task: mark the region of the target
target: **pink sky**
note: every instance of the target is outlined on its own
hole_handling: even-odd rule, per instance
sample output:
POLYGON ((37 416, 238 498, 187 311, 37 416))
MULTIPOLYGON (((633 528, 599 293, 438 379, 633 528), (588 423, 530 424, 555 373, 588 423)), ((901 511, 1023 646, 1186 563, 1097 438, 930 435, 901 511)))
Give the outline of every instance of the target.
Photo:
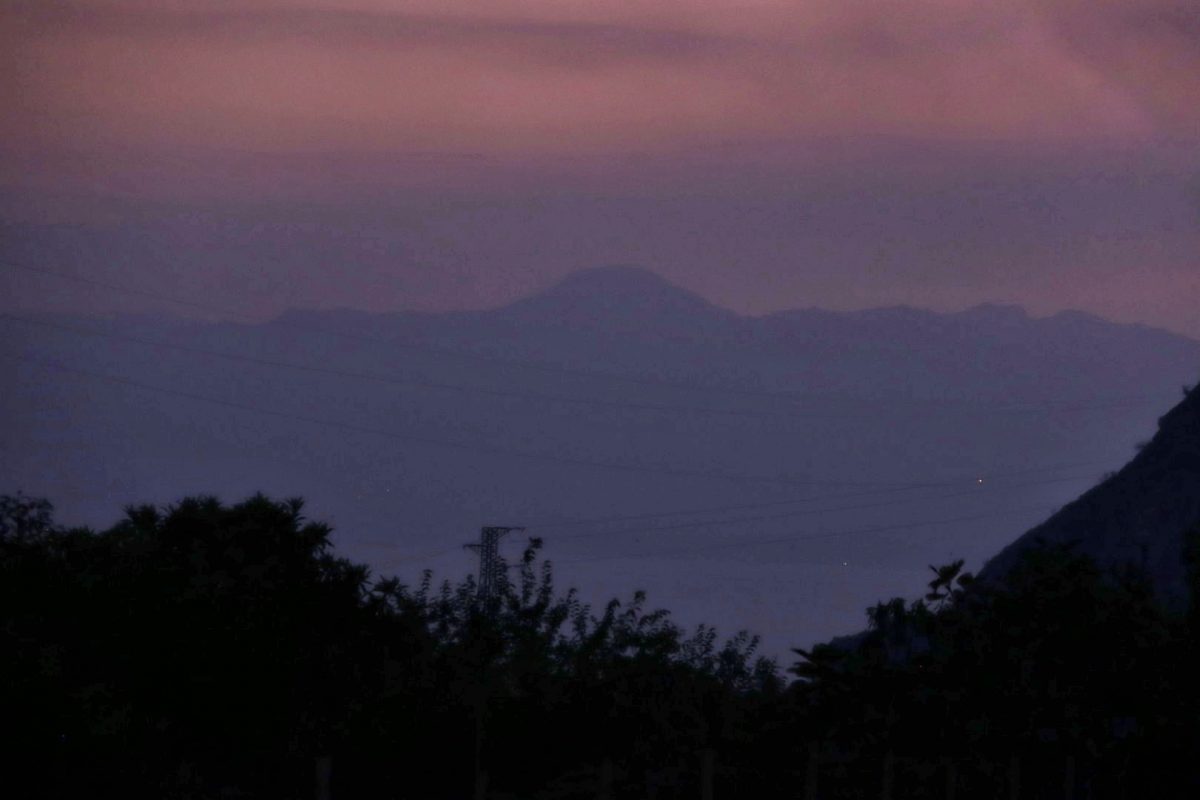
MULTIPOLYGON (((419 268, 398 255, 394 266, 405 291, 381 299, 367 280, 337 298, 343 304, 449 307, 502 301, 590 263, 578 241, 592 244, 596 261, 637 261, 743 311, 812 304, 846 307, 895 301, 944 307, 1008 298, 1045 311, 1069 305, 1200 334, 1197 193, 1200 153, 1200 9, 1186 0, 1019 0, 1003 3, 962 0, 794 0, 386 2, 373 0, 12 0, 0 6, 0 99, 4 104, 0 174, 6 216, 22 227, 95 220, 107 197, 138 205, 138 225, 158 226, 147 207, 170 217, 181 203, 223 216, 251 202, 259 215, 290 220, 299 198, 336 207, 360 240, 362 206, 396 203, 396 227, 419 268), (824 227, 764 247, 763 216, 799 225, 786 211, 801 193, 809 208, 822 200, 813 183, 830 186, 836 211, 813 212, 824 227), (877 257, 831 239, 853 229, 854 205, 845 198, 858 185, 866 234, 878 227, 877 257), (688 214, 721 218, 720 260, 689 238, 688 214), (1030 254, 1006 277, 995 259, 1005 223, 1030 254), (953 193, 967 191, 980 205, 982 235, 962 214, 953 193), (930 196, 940 196, 962 249, 939 239, 939 205, 930 196), (514 211, 548 195, 568 199, 541 217, 514 211), (912 244, 905 243, 889 214, 912 217, 912 244), (918 264, 924 247, 932 260, 960 259, 957 270, 918 264), (1071 208, 1099 203, 1091 229, 1071 208), (1046 227, 1047 207, 1061 208, 1065 228, 1046 227), (658 214, 664 225, 648 231, 640 220, 658 214), (463 205, 491 205, 495 213, 467 213, 463 205), (916 198, 896 190, 914 180, 916 198)), ((321 303, 329 299, 314 265, 298 265, 313 290, 259 302, 321 303)))
POLYGON ((261 150, 446 150, 504 154, 663 150, 699 143, 846 133, 1044 141, 1196 136, 1199 117, 1200 69, 1196 11, 1183 1, 969 3, 964 0, 769 2, 563 2, 372 2, 365 0, 241 0, 234 2, 163 2, 159 0, 38 0, 6 4, 7 99, 6 132, 11 141, 89 145, 101 143, 174 144, 261 150))

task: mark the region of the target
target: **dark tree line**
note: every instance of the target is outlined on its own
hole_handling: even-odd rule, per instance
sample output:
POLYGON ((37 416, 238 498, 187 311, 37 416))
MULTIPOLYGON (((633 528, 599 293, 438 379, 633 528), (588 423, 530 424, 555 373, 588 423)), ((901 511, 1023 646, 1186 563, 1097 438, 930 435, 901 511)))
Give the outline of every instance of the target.
MULTIPOLYGON (((793 670, 806 682, 807 709, 826 733, 823 746, 854 765, 874 759, 890 771, 896 797, 955 797, 946 782, 952 783, 959 797, 1088 798, 1200 797, 1200 692, 1195 679, 1200 662, 1198 615, 1173 616, 1158 604, 1144 576, 1130 568, 1108 575, 1068 547, 1047 547, 1029 552, 1002 585, 976 586, 959 562, 936 570, 925 599, 909 605, 898 599, 869 610, 870 633, 851 648, 817 647, 793 670)), ((1200 571, 1192 571, 1193 598, 1198 597, 1200 571)), ((851 791, 820 796, 868 796, 851 791)))
MULTIPOLYGON (((304 519, 299 501, 275 502, 259 496, 230 507, 208 498, 189 499, 167 509, 134 507, 106 532, 58 528, 45 502, 0 497, 0 709, 7 783, 26 797, 309 798, 325 790, 334 798, 756 798, 1193 797, 1200 786, 1199 608, 1177 616, 1162 610, 1138 573, 1106 574, 1066 548, 1032 552, 1003 586, 976 586, 958 563, 937 569, 925 599, 882 603, 869 611, 869 631, 853 640, 802 652, 787 681, 747 633, 722 642, 710 627, 685 633, 662 611, 649 611, 642 595, 594 609, 558 589, 534 539, 488 603, 480 600, 473 581, 407 586, 335 556, 326 526, 304 519)), ((1200 597, 1200 546, 1188 550, 1194 598, 1200 597)))

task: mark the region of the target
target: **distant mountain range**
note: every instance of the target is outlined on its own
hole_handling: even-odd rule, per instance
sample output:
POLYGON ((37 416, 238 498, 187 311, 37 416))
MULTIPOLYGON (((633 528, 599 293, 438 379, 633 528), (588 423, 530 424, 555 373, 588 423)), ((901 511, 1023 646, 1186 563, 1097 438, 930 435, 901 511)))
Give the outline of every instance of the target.
POLYGON ((875 387, 909 399, 990 399, 1008 403, 1094 399, 1097 383, 1113 379, 1120 368, 1121 397, 1154 391, 1163 374, 1186 364, 1183 375, 1199 372, 1196 341, 1147 326, 1117 324, 1073 310, 1035 319, 1018 306, 984 305, 948 315, 903 306, 852 312, 801 309, 754 317, 740 316, 637 267, 604 267, 578 272, 541 293, 496 310, 442 314, 405 313, 378 315, 355 312, 297 312, 284 316, 287 324, 335 324, 381 336, 456 346, 475 352, 618 370, 620 374, 656 378, 668 375, 703 386, 870 397, 875 387))
POLYGON ((1126 460, 1185 384, 1200 378, 1200 343, 1150 327, 1116 324, 1074 311, 1036 319, 1017 307, 988 305, 949 315, 905 307, 841 313, 807 308, 758 317, 737 315, 640 268, 591 269, 502 309, 441 314, 295 310, 265 324, 206 322, 174 316, 4 317, 2 356, 14 356, 0 401, 0 491, 22 490, 54 499, 65 521, 107 524, 127 502, 164 502, 203 491, 234 500, 257 490, 309 499, 309 512, 336 525, 340 547, 386 571, 411 577, 426 563, 447 574, 472 568, 461 547, 485 524, 527 525, 568 580, 598 596, 642 587, 685 620, 761 630, 775 653, 861 627, 864 607, 883 597, 920 592, 928 565, 961 556, 976 566, 1126 460))

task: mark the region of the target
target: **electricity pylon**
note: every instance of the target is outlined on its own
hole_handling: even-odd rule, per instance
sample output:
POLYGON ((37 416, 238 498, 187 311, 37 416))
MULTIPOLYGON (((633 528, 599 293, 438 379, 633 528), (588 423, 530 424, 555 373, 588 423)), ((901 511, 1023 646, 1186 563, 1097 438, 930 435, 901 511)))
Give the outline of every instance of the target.
POLYGON ((481 528, 480 542, 464 545, 465 548, 479 551, 478 594, 480 600, 487 602, 493 598, 498 580, 503 567, 498 552, 498 544, 501 537, 512 531, 524 531, 524 527, 513 527, 491 526, 481 528))
MULTIPOLYGON (((524 531, 523 527, 488 526, 482 528, 479 543, 465 544, 465 548, 479 551, 478 598, 485 615, 491 615, 495 611, 492 602, 503 566, 498 554, 498 545, 501 537, 512 531, 524 531)), ((474 800, 487 800, 487 774, 484 749, 487 696, 487 682, 482 671, 479 677, 479 688, 476 698, 475 717, 474 770, 474 800)))

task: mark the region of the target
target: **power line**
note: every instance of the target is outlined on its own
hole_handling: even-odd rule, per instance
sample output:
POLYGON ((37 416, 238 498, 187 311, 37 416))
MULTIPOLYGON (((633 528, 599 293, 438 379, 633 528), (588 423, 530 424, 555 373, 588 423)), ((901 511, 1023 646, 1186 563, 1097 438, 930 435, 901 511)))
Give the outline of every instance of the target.
MULTIPOLYGON (((165 387, 52 362, 43 361, 20 355, 5 355, 3 357, 115 384, 216 405, 243 411, 416 443, 459 450, 608 470, 667 475, 678 477, 765 483, 780 485, 829 486, 876 486, 885 484, 856 482, 825 481, 786 476, 743 474, 630 464, 533 452, 481 444, 451 441, 323 418, 285 412, 165 387)), ((922 484, 905 484, 916 488, 922 484)))
MULTIPOLYGON (((613 402, 505 391, 401 379, 389 376, 277 361, 239 354, 212 350, 28 319, 8 314, 0 314, 2 318, 33 325, 40 325, 77 334, 123 339, 137 343, 269 366, 357 378, 514 397, 649 409, 660 411, 694 411, 724 413, 724 410, 613 402)), ((44 364, 52 367, 149 390, 163 391, 197 400, 225 405, 249 411, 285 416, 312 423, 330 425, 377 434, 395 436, 434 445, 482 450, 480 446, 414 436, 333 421, 299 416, 166 389, 125 379, 70 368, 60 364, 44 364)), ((599 468, 636 470, 697 477, 778 482, 797 482, 793 479, 658 468, 582 459, 565 459, 561 457, 486 447, 486 451, 531 458, 538 458, 599 468)), ((562 527, 656 518, 704 512, 709 513, 799 503, 831 498, 804 498, 759 504, 745 504, 716 508, 676 511, 572 521, 539 527, 562 527)), ((786 514, 694 522, 670 526, 658 526, 649 530, 664 530, 784 518, 801 515, 807 512, 791 512, 786 514)), ((950 484, 902 484, 888 490, 836 496, 847 497, 881 494, 950 484)), ((817 510, 814 514, 838 510, 854 510, 854 506, 840 509, 817 510)), ((835 482, 802 481, 807 485, 830 484, 835 482)), ((836 485, 872 485, 837 481, 836 485)), ((214 308, 203 304, 187 303, 195 307, 214 308)), ((893 503, 859 507, 876 507, 893 503)), ((751 415, 755 412, 734 412, 751 415)), ((61 275, 44 270, 35 271, 61 275)))
MULTIPOLYGON (((577 525, 656 518, 686 514, 709 513, 810 502, 821 500, 877 495, 922 488, 953 485, 949 483, 935 484, 931 483, 900 486, 885 490, 811 498, 802 498, 759 504, 742 504, 714 508, 661 512, 657 514, 627 515, 623 517, 608 517, 595 520, 578 520, 568 523, 548 523, 530 527, 551 529, 577 525)), ((99 379, 247 410, 298 419, 316 424, 330 424, 358 431, 397 436, 396 432, 386 431, 276 412, 150 385, 55 364, 46 363, 42 365, 99 379)), ((862 504, 824 509, 809 509, 774 515, 762 515, 729 519, 704 520, 631 531, 603 532, 607 535, 626 535, 780 519, 817 513, 828 513, 863 510, 894 505, 904 501, 889 501, 884 503, 862 504)), ((1049 467, 1035 468, 991 475, 989 479, 1065 468, 1072 465, 1057 465, 1049 467)), ((602 466, 606 468, 634 468, 627 465, 591 462, 583 462, 588 466, 602 466)), ((975 494, 975 489, 929 499, 938 500, 975 494)), ((462 447, 462 444, 430 440, 421 436, 420 442, 462 447)), ((589 533, 556 537, 556 539, 567 539, 598 535, 598 532, 589 533)), ((1040 483, 1060 482, 1066 480, 1080 479, 1086 476, 1072 476, 1040 483)), ((543 457, 533 454, 519 454, 531 457, 543 457)), ((39 363, 30 359, 21 360, 39 363)))
POLYGON ((552 402, 674 414, 687 413, 762 418, 779 418, 828 415, 815 415, 796 412, 770 412, 606 400, 500 389, 430 381, 283 361, 169 342, 106 331, 101 331, 45 320, 36 320, 8 313, 0 313, 0 319, 46 328, 78 335, 105 338, 263 366, 399 385, 533 401, 552 402))
MULTIPOLYGON (((766 502, 661 511, 626 515, 579 519, 535 521, 527 523, 527 527, 542 529, 559 529, 639 520, 776 507, 824 501, 870 497, 918 489, 950 487, 969 482, 991 481, 1018 476, 1074 468, 1109 464, 1109 460, 1093 460, 1003 472, 978 474, 962 479, 911 485, 902 485, 887 489, 788 499, 766 502)), ((1083 480, 1092 477, 1080 475, 1046 481, 1021 484, 1007 488, 1014 488, 1075 480, 1083 480)), ((960 494, 974 494, 979 490, 971 489, 960 494)))
MULTIPOLYGON (((436 558, 453 553, 461 552, 461 546, 455 546, 434 551, 408 555, 402 558, 388 560, 392 564, 407 564, 422 560, 436 558)), ((347 547, 372 549, 373 550, 395 550, 403 545, 393 542, 385 542, 357 540, 347 543, 347 547)))
MULTIPOLYGON (((164 347, 182 351, 243 361, 258 364, 330 374, 346 377, 352 377, 400 383, 414 383, 418 385, 432 385, 442 388, 467 389, 459 386, 448 387, 438 384, 427 384, 384 376, 284 362, 279 362, 261 358, 199 348, 79 328, 38 320, 31 320, 13 315, 0 313, 0 318, 23 323, 43 326, 72 333, 122 339, 141 344, 164 347)), ((844 495, 794 499, 766 503, 744 504, 713 508, 681 510, 644 514, 550 523, 536 523, 537 527, 549 527, 560 528, 621 521, 629 521, 672 516, 719 512, 786 505, 820 500, 873 495, 919 488, 954 485, 950 481, 945 483, 903 484, 888 490, 844 495)), ((1081 465, 1075 464, 1005 473, 986 476, 990 479, 1081 465)), ((146 389, 161 388, 92 373, 91 377, 104 378, 136 385, 146 389)), ((223 402, 215 399, 193 395, 187 395, 195 399, 200 399, 212 402, 223 402)), ((70 370, 63 365, 47 364, 65 370, 70 370)), ((677 527, 693 527, 700 523, 691 523, 677 527)), ((764 518, 783 518, 792 514, 764 518)), ((493 393, 522 396, 516 393, 493 393)), ((764 519, 763 516, 750 519, 764 519)), ((448 442, 438 442, 450 446, 448 442)))
POLYGON ((204 303, 187 300, 142 289, 107 282, 69 273, 12 262, 2 262, 0 268, 14 270, 22 270, 32 273, 46 275, 108 290, 157 300, 225 316, 240 317, 248 321, 253 321, 252 315, 204 303))
MULTIPOLYGON (((138 381, 16 355, 6 357, 103 381, 229 407, 245 411, 406 440, 429 445, 597 468, 662 474, 674 476, 815 486, 889 486, 875 491, 810 498, 799 498, 760 504, 742 504, 698 511, 669 511, 656 514, 634 515, 528 526, 543 528, 559 528, 598 523, 768 507, 833 499, 878 495, 919 489, 952 486, 959 482, 920 482, 900 484, 830 481, 679 469, 566 457, 438 439, 327 419, 294 414, 149 384, 138 381)), ((1011 475, 1065 468, 1057 466, 1007 473, 1011 475)), ((774 518, 783 518, 795 514, 781 514, 774 518)), ((1005 476, 1001 473, 993 477, 1005 476)))
MULTIPOLYGON (((596 468, 714 479, 854 486, 877 484, 799 480, 794 478, 663 468, 567 457, 437 439, 252 406, 19 356, 18 360, 113 383, 272 416, 431 445, 596 468)), ((148 339, 1 314, 2 319, 53 328, 79 335, 98 336, 266 366, 334 375, 349 378, 521 399, 672 413, 697 413, 755 417, 804 416, 796 412, 770 412, 614 401, 527 392, 519 392, 428 381, 293 363, 148 339)), ((497 359, 435 347, 428 347, 300 325, 281 319, 278 322, 331 335, 374 342, 494 364, 679 389, 715 391, 776 399, 796 399, 786 394, 690 385, 657 380, 644 380, 600 372, 554 367, 504 359, 497 359)), ((793 541, 875 533, 985 519, 1022 510, 1013 509, 1003 512, 902 524, 686 548, 685 552, 733 547, 760 546, 793 541)), ((633 531, 616 531, 609 534, 646 533, 707 526, 773 520, 818 513, 861 510, 895 505, 903 500, 889 502, 727 519, 688 522, 633 531)), ((539 525, 542 529, 703 513, 711 513, 816 501, 823 498, 805 498, 759 504, 746 504, 698 510, 666 512, 539 525)), ((18 268, 228 315, 245 316, 229 310, 53 271, 18 265, 0 265, 18 268)), ((949 485, 928 483, 899 485, 887 490, 836 497, 854 497, 949 485)), ((566 564, 625 557, 620 555, 560 562, 566 564)), ((928 499, 939 500, 976 493, 965 491, 928 499)), ((1132 401, 1089 406, 1107 408, 1140 401, 1132 401)), ((1075 476, 1038 483, 1053 483, 1084 478, 1075 476)), ((674 552, 662 551, 643 555, 654 557, 674 552)), ((1068 410, 1083 410, 1088 406, 1064 406, 1068 410)), ((557 538, 579 538, 595 533, 557 538)))
MULTIPOLYGON (((910 502, 936 502, 978 494, 977 490, 967 490, 930 497, 895 500, 879 503, 854 505, 815 509, 804 509, 783 514, 733 518, 702 520, 670 525, 608 531, 595 531, 578 534, 556 535, 553 530, 563 526, 550 523, 525 525, 524 530, 545 530, 544 536, 552 536, 551 543, 561 541, 603 536, 641 535, 669 531, 782 519, 839 512, 872 510, 878 508, 895 506, 910 502)), ((1092 475, 1074 475, 1047 480, 1028 482, 1002 487, 1009 490, 1091 479, 1092 475)), ((419 555, 408 556, 392 563, 405 564, 457 552, 458 548, 453 547, 419 555)), ((867 492, 854 494, 828 496, 785 501, 779 503, 796 503, 881 494, 885 492, 867 492)), ((633 515, 608 519, 632 520, 701 512, 695 511, 676 511, 653 515, 633 515)), ((396 543, 376 542, 361 542, 360 545, 380 549, 394 549, 402 546, 396 543)), ((710 510, 719 511, 730 509, 760 507, 773 504, 750 504, 710 510)), ((1061 467, 1022 471, 1022 474, 1061 467)))
MULTIPOLYGON (((862 511, 899 505, 914 501, 910 499, 903 499, 867 504, 861 504, 819 509, 804 509, 777 514, 694 521, 635 529, 624 529, 612 531, 594 531, 577 534, 568 534, 554 537, 554 541, 579 539, 600 536, 618 536, 651 534, 668 531, 777 520, 828 513, 862 511)), ((1091 479, 1095 476, 1071 476, 1051 480, 1034 482, 1007 487, 1012 489, 1091 479)), ((978 494, 976 489, 918 499, 922 502, 940 501, 978 494)), ((526 527, 550 530, 555 526, 535 526, 531 525, 526 527)))
POLYGON ((990 513, 933 520, 927 520, 910 523, 868 527, 803 535, 793 535, 768 539, 741 540, 734 542, 725 542, 708 545, 693 545, 686 548, 633 554, 620 554, 567 560, 555 562, 559 564, 573 564, 633 558, 650 558, 712 550, 763 546, 783 543, 858 535, 865 535, 931 526, 983 520, 1031 510, 1050 508, 1054 506, 1040 505, 1015 508, 990 513))
POLYGON ((0 312, 0 319, 77 335, 111 339, 198 355, 282 369, 397 385, 533 401, 585 405, 599 407, 674 414, 687 413, 771 419, 782 418, 829 417, 825 414, 808 414, 801 412, 767 412, 746 410, 619 401, 575 397, 535 392, 527 392, 431 381, 278 360, 164 341, 108 331, 102 331, 0 312))

